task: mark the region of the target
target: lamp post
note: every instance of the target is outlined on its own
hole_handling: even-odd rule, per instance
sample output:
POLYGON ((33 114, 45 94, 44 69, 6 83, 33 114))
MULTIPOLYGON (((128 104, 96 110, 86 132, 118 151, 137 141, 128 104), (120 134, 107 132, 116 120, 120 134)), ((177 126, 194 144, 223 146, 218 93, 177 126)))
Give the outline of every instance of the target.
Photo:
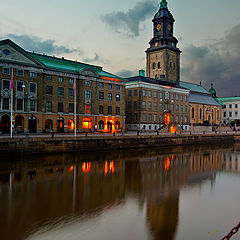
MULTIPOLYGON (((27 124, 26 137, 28 137, 29 133, 29 90, 28 88, 26 94, 27 94, 27 124)), ((25 90, 26 87, 23 83, 22 88, 25 90)), ((29 89, 29 86, 29 85, 27 80, 26 79, 27 85, 29 89)))

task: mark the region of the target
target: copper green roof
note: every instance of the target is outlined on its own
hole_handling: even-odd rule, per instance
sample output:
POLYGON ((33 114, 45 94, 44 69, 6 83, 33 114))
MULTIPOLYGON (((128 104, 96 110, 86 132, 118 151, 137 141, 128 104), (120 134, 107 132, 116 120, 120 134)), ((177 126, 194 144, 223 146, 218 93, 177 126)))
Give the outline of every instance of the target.
POLYGON ((220 98, 216 98, 219 100, 223 102, 226 101, 233 101, 240 100, 240 97, 222 97, 220 98))
POLYGON ((79 72, 85 69, 89 69, 93 70, 98 73, 100 77, 104 77, 114 79, 125 81, 127 81, 126 80, 118 76, 105 71, 103 71, 102 67, 88 64, 83 63, 75 61, 68 60, 63 58, 58 58, 45 55, 42 55, 34 53, 29 53, 30 55, 43 64, 48 68, 54 70, 64 71, 71 72, 79 72))
POLYGON ((196 84, 187 82, 182 82, 181 80, 180 85, 182 87, 188 89, 193 92, 195 92, 209 94, 209 92, 201 85, 196 84))

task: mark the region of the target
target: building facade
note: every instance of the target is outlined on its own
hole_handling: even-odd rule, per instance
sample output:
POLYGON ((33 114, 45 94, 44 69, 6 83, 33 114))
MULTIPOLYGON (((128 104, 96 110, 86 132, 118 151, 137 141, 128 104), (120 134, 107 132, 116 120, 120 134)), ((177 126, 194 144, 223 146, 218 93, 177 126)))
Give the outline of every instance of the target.
POLYGON ((14 132, 45 132, 53 130, 60 132, 66 132, 73 131, 75 123, 78 131, 94 131, 96 127, 98 131, 109 132, 122 129, 124 120, 124 98, 125 84, 124 79, 104 71, 102 67, 82 63, 54 57, 27 52, 10 40, 0 41, 0 84, 1 92, 0 99, 0 131, 6 133, 10 131, 10 114, 11 98, 10 83, 13 70, 13 105, 14 127, 14 132), (74 91, 76 95, 76 124, 74 121, 74 91), (75 90, 74 89, 74 80, 75 82, 75 90))
POLYGON ((166 125, 173 125, 184 126, 184 129, 189 123, 189 90, 176 86, 172 83, 168 83, 153 79, 142 76, 127 78, 125 99, 126 98, 125 104, 126 106, 126 114, 127 130, 156 130, 166 125))
POLYGON ((193 125, 199 125, 203 124, 218 125, 222 123, 223 122, 222 111, 222 106, 216 100, 202 85, 198 85, 193 83, 185 82, 180 82, 180 86, 190 91, 189 96, 189 107, 190 109, 189 114, 190 124, 193 125))

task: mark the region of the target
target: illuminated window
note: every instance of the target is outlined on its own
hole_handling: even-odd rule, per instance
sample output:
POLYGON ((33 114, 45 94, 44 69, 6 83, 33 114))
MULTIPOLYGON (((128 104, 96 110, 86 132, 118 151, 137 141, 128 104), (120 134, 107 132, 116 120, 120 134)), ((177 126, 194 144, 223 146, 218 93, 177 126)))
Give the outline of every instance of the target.
POLYGON ((92 120, 89 118, 84 118, 83 121, 82 126, 83 124, 83 129, 91 129, 92 127, 92 120))
POLYGON ((86 114, 90 114, 90 105, 89 104, 85 104, 85 112, 86 114))
POLYGON ((68 128, 69 130, 73 130, 75 127, 74 121, 73 120, 69 120, 68 123, 68 128))

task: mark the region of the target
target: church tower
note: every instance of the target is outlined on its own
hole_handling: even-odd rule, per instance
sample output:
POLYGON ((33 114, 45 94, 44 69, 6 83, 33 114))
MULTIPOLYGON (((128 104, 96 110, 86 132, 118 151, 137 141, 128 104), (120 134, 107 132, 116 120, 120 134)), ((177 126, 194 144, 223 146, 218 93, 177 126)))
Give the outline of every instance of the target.
POLYGON ((147 65, 146 67, 147 77, 154 78, 158 80, 169 82, 179 85, 180 79, 180 55, 181 51, 177 47, 178 40, 173 36, 173 27, 175 21, 172 15, 168 9, 166 0, 161 0, 160 7, 158 11, 155 15, 152 21, 153 23, 153 37, 149 43, 150 47, 146 51, 147 65))

